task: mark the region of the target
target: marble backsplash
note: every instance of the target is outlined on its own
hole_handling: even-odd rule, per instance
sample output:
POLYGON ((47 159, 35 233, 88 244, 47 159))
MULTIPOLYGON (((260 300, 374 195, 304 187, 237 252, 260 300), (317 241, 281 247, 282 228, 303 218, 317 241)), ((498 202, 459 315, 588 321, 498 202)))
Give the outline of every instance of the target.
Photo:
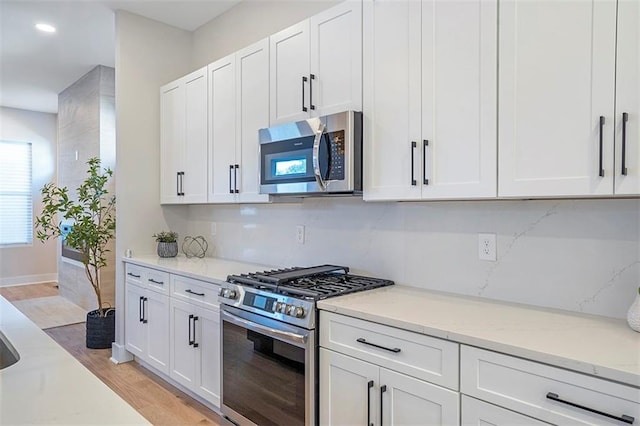
POLYGON ((310 198, 292 204, 189 206, 187 230, 190 235, 204 235, 210 246, 209 255, 249 262, 286 266, 332 263, 351 267, 352 272, 392 279, 398 284, 619 318, 624 318, 640 283, 640 200, 543 200, 392 203, 366 203, 357 198, 310 198), (478 233, 497 233, 497 262, 478 260, 478 233), (305 225, 305 244, 296 243, 296 225, 305 225), (216 223, 216 236, 211 235, 211 222, 216 223))

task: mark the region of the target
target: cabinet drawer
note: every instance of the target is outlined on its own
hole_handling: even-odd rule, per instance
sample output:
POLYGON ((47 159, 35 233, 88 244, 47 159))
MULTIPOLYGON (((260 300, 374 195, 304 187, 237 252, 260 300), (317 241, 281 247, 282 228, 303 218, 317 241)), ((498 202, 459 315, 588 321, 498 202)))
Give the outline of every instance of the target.
POLYGON ((470 397, 463 394, 461 399, 462 409, 461 426, 479 426, 483 425, 506 426, 545 426, 549 424, 532 418, 470 397))
POLYGON ((619 417, 626 416, 635 418, 636 424, 640 419, 640 389, 608 381, 603 379, 497 353, 462 345, 461 350, 461 392, 475 397, 554 424, 621 425, 626 423, 606 416, 589 411, 589 409, 619 417), (586 408, 581 408, 570 405, 566 401, 586 408), (560 401, 551 399, 557 397, 560 401))
POLYGON ((190 278, 171 274, 171 296, 177 299, 186 301, 208 308, 218 309, 219 307, 217 296, 220 286, 215 284, 190 278))
POLYGON ((433 383, 455 390, 458 389, 458 373, 459 345, 451 342, 400 329, 332 313, 321 311, 320 322, 320 343, 323 347, 364 360, 433 383))
POLYGON ((126 280, 127 282, 136 284, 143 285, 143 281, 147 281, 144 277, 144 272, 145 268, 133 264, 127 263, 125 268, 126 280))
POLYGON ((153 269, 145 268, 146 272, 144 276, 145 280, 144 284, 150 289, 157 292, 169 295, 169 279, 170 275, 169 273, 153 269))

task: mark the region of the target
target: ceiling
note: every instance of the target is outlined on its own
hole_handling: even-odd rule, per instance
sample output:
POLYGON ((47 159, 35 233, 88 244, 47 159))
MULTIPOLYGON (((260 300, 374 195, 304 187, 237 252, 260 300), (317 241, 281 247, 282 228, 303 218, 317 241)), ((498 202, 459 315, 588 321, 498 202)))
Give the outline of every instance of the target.
POLYGON ((121 1, 103 0, 70 0, 64 1, 0 0, 0 106, 43 112, 57 113, 57 95, 97 65, 114 67, 115 47, 114 10, 121 9, 186 30, 192 31, 234 6, 242 0, 188 0, 176 1, 154 0, 121 1), (55 34, 42 33, 33 27, 37 22, 45 22, 57 27, 55 34))

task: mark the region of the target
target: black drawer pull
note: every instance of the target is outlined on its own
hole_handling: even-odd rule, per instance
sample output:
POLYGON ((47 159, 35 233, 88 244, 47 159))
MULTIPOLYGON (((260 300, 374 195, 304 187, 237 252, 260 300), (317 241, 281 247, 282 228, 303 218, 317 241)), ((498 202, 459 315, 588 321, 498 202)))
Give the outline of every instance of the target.
POLYGON ((372 424, 370 420, 371 402, 370 399, 371 393, 371 389, 372 389, 374 385, 374 381, 370 379, 367 384, 368 389, 367 390, 367 426, 373 426, 373 422, 372 424))
POLYGON ((142 276, 134 274, 130 272, 129 272, 126 274, 135 278, 139 278, 142 276))
POLYGON ((376 344, 369 342, 368 342, 363 338, 359 338, 356 340, 359 344, 360 343, 372 346, 381 349, 389 351, 394 353, 398 353, 401 352, 401 348, 390 348, 376 344))
POLYGON ((605 122, 605 117, 600 115, 599 120, 599 166, 598 175, 603 178, 605 174, 603 164, 603 129, 605 122))
POLYGON ((628 113, 624 112, 622 115, 622 130, 621 163, 621 174, 626 176, 628 172, 626 165, 626 128, 628 120, 628 113))
POLYGON ((201 293, 195 292, 190 289, 186 289, 188 290, 185 290, 185 292, 191 294, 199 296, 205 296, 205 293, 201 293))
POLYGON ((617 416, 604 412, 588 407, 571 402, 563 400, 556 394, 551 392, 547 392, 546 398, 564 404, 581 409, 600 415, 620 421, 629 424, 633 424, 635 419, 631 416, 625 415, 617 416))
POLYGON ((163 285, 164 283, 165 282, 159 281, 157 281, 151 278, 149 278, 148 281, 153 283, 163 285))

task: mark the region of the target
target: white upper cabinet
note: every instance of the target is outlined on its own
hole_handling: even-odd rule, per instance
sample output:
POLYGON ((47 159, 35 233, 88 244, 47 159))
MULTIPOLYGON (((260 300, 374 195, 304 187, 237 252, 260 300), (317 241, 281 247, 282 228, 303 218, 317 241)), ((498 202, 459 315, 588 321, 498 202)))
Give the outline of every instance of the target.
POLYGON ((364 196, 365 200, 404 200, 496 197, 496 145, 497 1, 415 1, 377 0, 365 2, 363 17, 364 39, 364 139, 365 143, 364 196))
POLYGON ((263 40, 209 65, 209 92, 210 130, 209 143, 211 176, 208 201, 214 203, 259 202, 269 202, 269 195, 259 194, 259 152, 258 129, 269 126, 269 48, 268 39, 263 40))
POLYGON ((166 204, 206 202, 207 193, 207 164, 206 160, 207 152, 207 81, 206 68, 202 68, 161 88, 161 203, 166 204))
POLYGON ((351 109, 360 111, 362 107, 362 8, 361 1, 348 0, 313 17, 270 36, 270 88, 271 92, 270 125, 280 124, 351 109))
POLYGON ((160 91, 161 105, 161 203, 166 204, 206 202, 207 196, 207 79, 206 66, 162 87, 160 91))
MULTIPOLYGON (((620 121, 614 114, 616 22, 616 0, 579 1, 569 0, 545 1, 523 1, 505 0, 500 3, 500 34, 499 39, 500 61, 499 88, 499 195, 507 197, 540 196, 586 196, 612 193, 614 181, 614 129, 620 121)), ((637 34, 635 44, 636 66, 635 107, 637 112, 637 45, 637 34)), ((637 32, 637 12, 635 22, 637 32)))
POLYGON ((615 125, 615 170, 613 171, 615 183, 614 193, 622 195, 635 195, 640 194, 640 51, 640 3, 636 0, 618 0, 617 62, 616 67, 616 92, 615 125))

